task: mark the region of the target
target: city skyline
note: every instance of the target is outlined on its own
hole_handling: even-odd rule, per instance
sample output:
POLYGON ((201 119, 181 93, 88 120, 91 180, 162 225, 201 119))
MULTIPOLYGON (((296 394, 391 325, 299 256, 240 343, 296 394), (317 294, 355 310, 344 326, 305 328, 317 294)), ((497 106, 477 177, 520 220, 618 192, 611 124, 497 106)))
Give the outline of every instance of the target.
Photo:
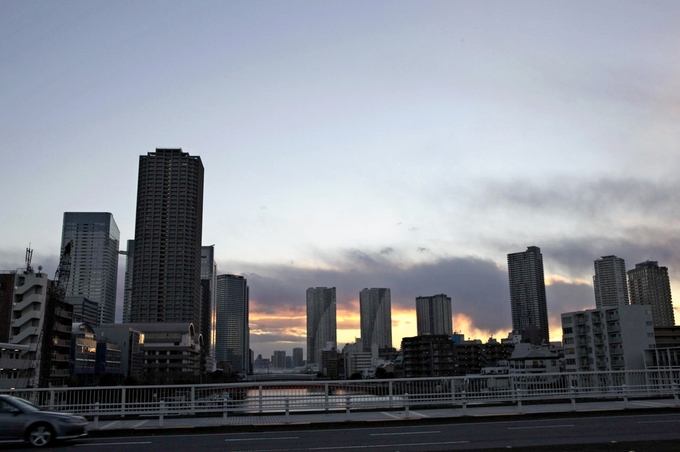
MULTIPOLYGON (((23 268, 25 247, 34 248, 34 264, 53 276, 58 260, 63 212, 112 212, 124 242, 134 237, 138 155, 170 146, 201 157, 206 169, 202 245, 214 244, 219 272, 246 276, 251 288, 252 350, 270 357, 272 351, 305 344, 305 288, 318 286, 337 287, 338 345, 360 336, 358 292, 365 287, 391 287, 393 345, 416 332, 414 298, 444 292, 452 298, 455 329, 470 337, 501 336, 511 330, 506 255, 534 243, 542 248, 551 338, 559 338, 559 314, 594 307, 593 260, 613 253, 631 263, 653 260, 669 269, 671 290, 680 291, 680 253, 676 167, 680 164, 680 112, 677 108, 680 5, 676 2, 582 1, 566 4, 532 1, 447 2, 425 1, 242 3, 205 2, 196 7, 177 3, 102 4, 83 1, 45 5, 11 0, 0 4, 7 25, 0 30, 1 81, 0 114, 3 232, 0 242, 0 268, 23 268)), ((122 306, 124 259, 119 258, 117 320, 122 306)))

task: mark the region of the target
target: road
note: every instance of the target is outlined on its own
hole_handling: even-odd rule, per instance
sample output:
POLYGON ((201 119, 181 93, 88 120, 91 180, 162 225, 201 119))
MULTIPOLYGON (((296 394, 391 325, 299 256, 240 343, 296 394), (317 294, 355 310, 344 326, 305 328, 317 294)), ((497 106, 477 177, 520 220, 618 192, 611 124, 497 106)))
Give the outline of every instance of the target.
POLYGON ((652 415, 613 415, 601 417, 569 417, 545 420, 521 420, 486 422, 423 424, 414 420, 413 425, 394 427, 371 427, 328 429, 319 428, 264 431, 243 433, 181 434, 181 430, 173 430, 173 434, 150 436, 123 436, 104 438, 89 438, 66 443, 58 450, 78 452, 112 452, 124 448, 126 452, 191 450, 242 452, 302 452, 381 451, 406 452, 472 450, 520 448, 524 447, 587 444, 609 444, 642 441, 680 440, 680 414, 656 414, 652 415))

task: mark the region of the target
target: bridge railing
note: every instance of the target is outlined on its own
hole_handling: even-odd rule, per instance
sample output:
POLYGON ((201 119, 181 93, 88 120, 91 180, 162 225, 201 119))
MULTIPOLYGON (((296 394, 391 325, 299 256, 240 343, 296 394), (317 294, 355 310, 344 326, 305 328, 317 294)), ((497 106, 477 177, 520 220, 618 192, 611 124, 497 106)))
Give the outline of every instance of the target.
POLYGON ((463 407, 486 404, 525 404, 559 400, 573 403, 585 400, 650 398, 661 397, 678 399, 680 395, 680 371, 670 370, 597 372, 499 375, 472 375, 457 377, 376 380, 247 382, 232 384, 100 387, 23 389, 6 391, 0 391, 21 397, 50 410, 79 413, 89 417, 150 415, 154 416, 199 414, 214 415, 287 413, 296 412, 366 410, 371 409, 394 410, 420 406, 463 407))

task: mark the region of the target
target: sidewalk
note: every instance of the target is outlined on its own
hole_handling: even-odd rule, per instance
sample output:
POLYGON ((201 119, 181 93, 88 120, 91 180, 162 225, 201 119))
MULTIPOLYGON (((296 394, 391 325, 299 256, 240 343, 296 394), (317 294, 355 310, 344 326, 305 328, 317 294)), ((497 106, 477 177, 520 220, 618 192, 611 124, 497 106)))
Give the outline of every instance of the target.
POLYGON ((571 403, 538 404, 524 405, 520 407, 516 405, 496 406, 474 405, 466 407, 421 409, 403 411, 360 411, 347 413, 343 412, 301 413, 262 415, 237 415, 209 417, 179 416, 167 417, 163 419, 147 417, 143 418, 91 421, 88 431, 100 433, 123 430, 140 431, 150 431, 162 429, 221 427, 293 425, 316 424, 323 423, 374 422, 401 421, 423 419, 455 418, 464 416, 479 417, 526 415, 557 413, 608 411, 618 411, 626 409, 663 409, 678 408, 674 399, 656 399, 648 400, 583 402, 577 404, 574 412, 571 403))

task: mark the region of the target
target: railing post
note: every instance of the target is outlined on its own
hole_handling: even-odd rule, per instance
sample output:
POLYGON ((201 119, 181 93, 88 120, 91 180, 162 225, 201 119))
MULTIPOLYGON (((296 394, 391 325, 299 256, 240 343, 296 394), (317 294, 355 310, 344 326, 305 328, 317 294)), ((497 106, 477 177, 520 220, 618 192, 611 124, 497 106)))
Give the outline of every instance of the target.
POLYGON ((96 402, 95 405, 94 409, 95 413, 94 420, 94 426, 95 430, 98 430, 99 428, 99 402, 96 402))
POLYGON ((229 401, 230 399, 223 398, 222 401, 223 418, 223 422, 226 424, 227 423, 228 415, 228 411, 229 401))
POLYGON ((467 409, 466 392, 464 388, 461 393, 462 408, 463 416, 466 416, 467 414, 467 409))
POLYGON ((164 415, 165 407, 165 403, 162 399, 160 402, 159 427, 163 427, 164 415))
POLYGON ((121 417, 125 417, 126 403, 126 387, 122 387, 121 394, 121 417))
POLYGON ((680 400, 678 396, 678 384, 677 382, 673 382, 673 395, 675 402, 675 404, 676 406, 680 406, 680 400))
POLYGON ((627 388, 626 384, 623 384, 622 387, 623 394, 624 408, 628 408, 628 397, 627 388))
POLYGON ((576 402, 575 389, 572 384, 571 386, 570 384, 570 396, 572 408, 572 411, 576 411, 576 402))
POLYGON ((258 397, 259 403, 259 413, 262 414, 263 410, 263 389, 262 385, 259 385, 259 399, 258 397))
POLYGON ((405 417, 408 418, 409 418, 410 413, 409 412, 409 395, 410 394, 406 393, 404 395, 404 405, 405 417))
POLYGON ((328 383, 326 383, 324 384, 325 404, 325 411, 328 412, 329 410, 329 387, 328 383))
POLYGON ((194 414, 195 414, 195 402, 196 398, 195 397, 195 385, 194 387, 192 384, 190 393, 191 401, 191 413, 194 414))
POLYGON ((389 408, 392 408, 393 406, 393 382, 390 380, 388 383, 389 404, 389 408))
POLYGON ((347 395, 346 398, 346 413, 347 421, 351 420, 350 419, 350 409, 351 399, 350 395, 347 395))
POLYGON ((290 402, 289 398, 286 398, 285 401, 285 422, 288 423, 290 422, 290 406, 289 402, 290 402))
POLYGON ((522 398, 522 390, 521 388, 517 388, 516 390, 517 404, 519 413, 523 413, 522 398))
POLYGON ((50 389, 50 406, 49 404, 50 410, 54 411, 55 409, 55 391, 54 389, 50 389))

